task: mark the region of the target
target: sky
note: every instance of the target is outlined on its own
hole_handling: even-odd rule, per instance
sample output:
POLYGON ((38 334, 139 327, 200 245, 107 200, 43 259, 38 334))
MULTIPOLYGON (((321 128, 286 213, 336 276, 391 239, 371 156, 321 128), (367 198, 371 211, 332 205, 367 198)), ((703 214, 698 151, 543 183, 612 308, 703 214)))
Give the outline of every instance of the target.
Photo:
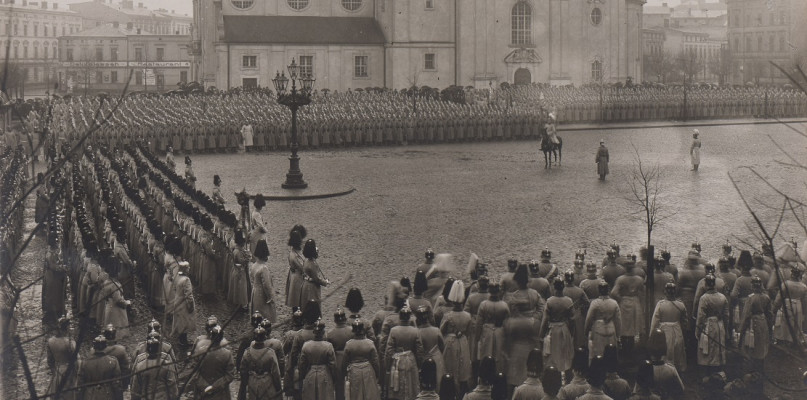
MULTIPOLYGON (((179 14, 187 14, 188 16, 192 16, 192 0, 132 0, 136 7, 138 3, 142 2, 146 8, 154 10, 161 8, 171 11, 172 10, 176 11, 179 14)), ((57 2, 65 4, 85 2, 91 0, 60 0, 57 2)), ((113 4, 119 4, 121 0, 113 0, 113 4)))

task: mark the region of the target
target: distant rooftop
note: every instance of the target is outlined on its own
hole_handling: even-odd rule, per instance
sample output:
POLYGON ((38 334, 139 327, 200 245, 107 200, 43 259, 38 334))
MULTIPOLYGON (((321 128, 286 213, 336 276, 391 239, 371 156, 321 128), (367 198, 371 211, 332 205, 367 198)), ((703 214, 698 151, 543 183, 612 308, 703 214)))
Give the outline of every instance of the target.
MULTIPOLYGON (((125 37, 138 34, 137 29, 128 29, 124 26, 114 26, 114 24, 105 24, 84 30, 68 36, 71 37, 125 37)), ((141 35, 151 35, 151 33, 141 30, 139 34, 141 35)))

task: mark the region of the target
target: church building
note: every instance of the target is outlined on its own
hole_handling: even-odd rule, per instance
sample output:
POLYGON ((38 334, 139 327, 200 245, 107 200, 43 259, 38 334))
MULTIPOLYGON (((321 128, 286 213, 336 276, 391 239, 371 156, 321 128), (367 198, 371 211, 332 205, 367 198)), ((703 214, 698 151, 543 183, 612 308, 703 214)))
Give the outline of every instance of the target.
POLYGON ((214 0, 210 1, 194 0, 194 16, 191 77, 205 85, 224 89, 242 86, 272 87, 272 78, 295 59, 302 73, 313 74, 318 89, 344 90, 371 87, 404 88, 414 85, 440 88, 455 85, 483 88, 503 82, 516 83, 584 84, 593 82, 642 81, 642 58, 641 33, 643 0, 214 0))

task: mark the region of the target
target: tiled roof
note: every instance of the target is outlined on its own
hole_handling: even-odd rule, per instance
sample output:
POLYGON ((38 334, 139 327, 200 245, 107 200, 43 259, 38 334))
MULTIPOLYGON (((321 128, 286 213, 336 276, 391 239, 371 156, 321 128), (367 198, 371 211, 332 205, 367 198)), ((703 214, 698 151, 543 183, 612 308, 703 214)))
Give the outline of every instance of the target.
POLYGON ((224 16, 225 40, 230 43, 273 43, 296 44, 330 44, 381 45, 385 43, 384 35, 376 21, 372 18, 343 17, 271 16, 224 16))

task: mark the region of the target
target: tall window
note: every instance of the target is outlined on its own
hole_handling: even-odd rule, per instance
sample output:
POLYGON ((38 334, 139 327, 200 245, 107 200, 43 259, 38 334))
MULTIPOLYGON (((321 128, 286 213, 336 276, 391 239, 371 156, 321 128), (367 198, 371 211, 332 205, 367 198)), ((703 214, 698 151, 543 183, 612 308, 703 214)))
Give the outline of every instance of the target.
POLYGON ((425 9, 428 10, 433 10, 434 8, 434 0, 426 0, 425 3, 425 9))
POLYGON ((116 71, 111 71, 110 75, 110 79, 111 83, 117 83, 118 81, 118 72, 116 71))
POLYGON ((110 47, 110 60, 113 61, 118 61, 118 50, 116 47, 112 47, 111 49, 110 47))
POLYGON ((96 61, 102 61, 103 59, 103 48, 96 48, 95 57, 96 61))
POLYGON ((43 46, 43 57, 44 59, 48 59, 48 49, 47 45, 45 46, 43 46))
POLYGON ((138 85, 142 85, 143 83, 143 71, 141 70, 137 70, 135 73, 135 84, 138 85))
POLYGON ((103 75, 102 71, 96 71, 96 83, 103 83, 103 75))
POLYGON ((768 51, 770 52, 774 52, 775 50, 775 39, 774 35, 770 35, 769 38, 768 51))
POLYGON ((512 36, 511 40, 512 44, 520 45, 521 44, 531 44, 531 8, 529 4, 523 1, 519 1, 513 8, 511 14, 511 22, 512 36))
POLYGON ((143 49, 141 48, 135 48, 135 61, 143 61, 143 49))
POLYGON ((156 51, 156 57, 157 61, 162 61, 164 60, 164 56, 165 50, 164 48, 157 48, 156 51))
POLYGON ((427 70, 436 70, 436 58, 434 53, 426 53, 424 56, 424 69, 427 70))
POLYGON ((780 36, 779 39, 779 50, 780 52, 784 52, 785 50, 785 38, 784 36, 780 36))
POLYGON ((368 77, 368 60, 369 56, 355 56, 354 61, 354 77, 359 78, 364 78, 368 77))
POLYGON ((37 37, 38 35, 38 24, 34 23, 36 24, 33 24, 33 36, 37 37))
POLYGON ((74 52, 72 48, 68 48, 66 54, 66 60, 69 61, 73 61, 74 57, 74 52))
POLYGON ((600 81, 602 78, 602 65, 600 61, 599 60, 595 60, 591 65, 591 77, 592 81, 600 81))
POLYGON ((242 66, 245 68, 256 68, 257 66, 257 56, 243 56, 242 59, 242 66))
POLYGON ((752 51, 752 41, 750 36, 747 36, 746 38, 746 42, 745 51, 748 52, 752 51))
POLYGON ((763 51, 763 38, 761 35, 757 37, 757 51, 763 51))
POLYGON ((188 71, 180 71, 180 82, 185 83, 187 83, 188 79, 188 71))
POLYGON ((299 73, 298 71, 300 77, 313 76, 313 56, 300 56, 299 59, 299 73))

